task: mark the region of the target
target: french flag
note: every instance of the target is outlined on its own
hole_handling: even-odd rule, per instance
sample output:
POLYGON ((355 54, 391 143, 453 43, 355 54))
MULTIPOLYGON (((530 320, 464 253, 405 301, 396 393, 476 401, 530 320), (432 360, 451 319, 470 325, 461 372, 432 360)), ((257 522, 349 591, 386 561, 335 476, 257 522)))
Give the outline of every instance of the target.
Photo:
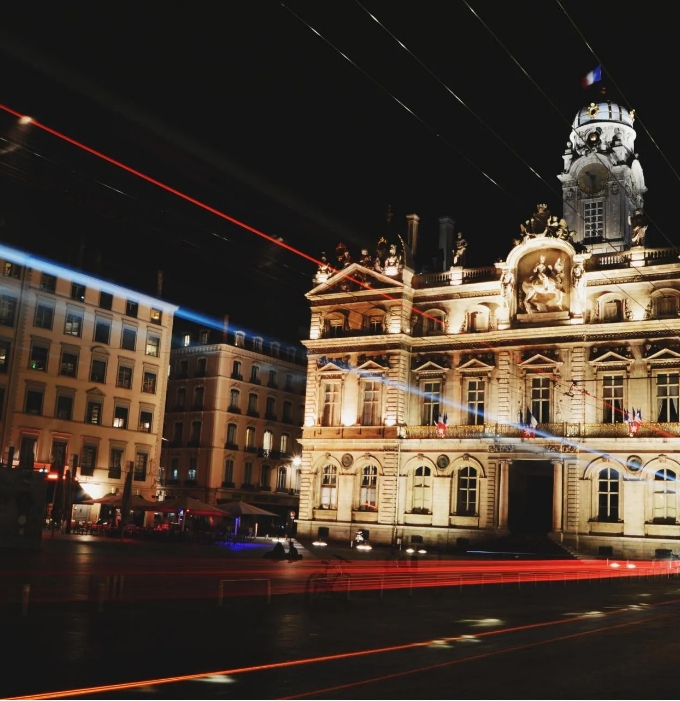
POLYGON ((598 65, 595 69, 586 75, 582 80, 582 87, 586 88, 592 85, 597 82, 601 81, 602 75, 601 66, 598 65))

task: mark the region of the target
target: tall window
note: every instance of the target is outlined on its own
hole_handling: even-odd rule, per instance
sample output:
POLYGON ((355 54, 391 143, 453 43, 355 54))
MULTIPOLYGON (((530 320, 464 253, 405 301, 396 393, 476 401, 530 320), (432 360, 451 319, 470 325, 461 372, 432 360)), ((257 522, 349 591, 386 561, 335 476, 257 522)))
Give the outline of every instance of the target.
POLYGON ((604 233, 604 200, 596 201, 584 201, 584 238, 602 237, 604 233))
POLYGON ((11 342, 4 339, 0 339, 0 373, 7 373, 9 365, 10 352, 11 348, 11 342))
POLYGON ((45 329, 51 330, 53 326, 54 312, 54 306, 38 303, 36 307, 34 321, 34 326, 45 329))
POLYGON ((186 388, 178 388, 176 394, 176 410, 184 410, 186 406, 186 388))
POLYGON ((263 344, 263 339, 260 337, 257 337, 253 338, 253 350, 256 352, 262 352, 263 344))
POLYGON ((289 435, 285 433, 281 435, 280 442, 280 451, 281 455, 287 455, 288 453, 289 435))
POLYGON ((122 475, 122 464, 124 451, 120 448, 113 447, 110 451, 110 455, 108 475, 109 479, 120 479, 122 475))
POLYGON ((234 411, 240 411, 240 394, 239 390, 235 389, 231 389, 230 394, 230 403, 229 410, 233 412, 234 411))
POLYGON ((249 485, 253 485, 252 478, 253 466, 251 462, 246 462, 244 465, 244 484, 249 485))
POLYGON ((17 301, 15 298, 2 294, 0 297, 0 325, 11 327, 13 327, 15 319, 17 306, 17 301))
POLYGON ((113 428, 120 428, 125 429, 128 427, 129 413, 129 407, 125 405, 121 405, 117 404, 114 408, 113 428))
POLYGON ((47 370, 47 364, 49 355, 49 351, 48 347, 35 343, 31 347, 29 361, 29 368, 34 370, 45 371, 47 370))
POLYGON ((261 478, 260 483, 261 487, 269 491, 271 490, 271 467, 268 465, 262 465, 261 474, 261 478))
POLYGON ((85 294, 86 290, 85 286, 77 283, 72 283, 71 288, 71 299, 72 299, 84 302, 85 300, 85 294))
POLYGON ((365 379, 361 381, 362 397, 362 404, 361 423, 365 426, 376 426, 381 424, 380 399, 381 382, 377 379, 365 379))
POLYGON ((237 448, 236 438, 237 424, 231 423, 227 425, 227 432, 226 443, 228 448, 237 448))
POLYGON ((138 303, 133 301, 126 300, 126 308, 125 315, 131 317, 136 318, 138 315, 138 303))
POLYGON ((360 497, 359 510, 366 511, 377 511, 377 482, 378 470, 377 466, 372 465, 368 465, 363 467, 361 475, 360 492, 360 497))
POLYGON ((269 374, 268 387, 273 388, 277 388, 277 371, 272 369, 273 370, 269 370, 269 374))
POLYGON ((64 334, 78 337, 82 337, 83 321, 83 312, 81 311, 68 310, 66 314, 64 328, 64 334))
POLYGON ((233 360, 232 373, 231 377, 234 379, 242 380, 242 363, 238 360, 233 360))
POLYGON ((325 509, 337 509, 337 467, 334 465, 326 465, 323 469, 321 480, 320 508, 325 509))
POLYGON ((467 425, 483 425, 485 418, 485 384, 483 379, 469 379, 467 382, 467 425))
POLYGON ((86 411, 86 417, 85 419, 86 423, 89 423, 97 425, 101 425, 102 421, 102 406, 101 402, 97 401, 88 401, 86 411))
POLYGON ((679 412, 679 394, 680 385, 679 381, 680 375, 677 373, 662 373, 657 376, 657 422, 678 422, 679 412))
POLYGON ((202 425, 202 421, 193 421, 191 424, 191 433, 190 442, 197 444, 200 442, 200 438, 202 425))
POLYGON ((60 419, 68 420, 72 419, 74 399, 72 395, 62 394, 58 394, 56 408, 56 417, 60 419))
POLYGON ((88 476, 93 476, 97 460, 97 445, 93 444, 84 444, 82 450, 80 461, 81 475, 88 476))
POLYGON ((476 468, 467 466, 461 469, 458 474, 457 503, 457 507, 456 511, 457 515, 475 516, 477 504, 478 481, 476 468))
POLYGON ((95 322, 94 339, 95 342, 107 345, 110 343, 111 325, 111 320, 105 319, 97 318, 95 322))
POLYGON ((258 394, 249 394, 248 403, 248 408, 247 410, 249 415, 254 415, 255 417, 258 413, 257 407, 258 407, 258 394))
POLYGON ((675 523, 676 519, 676 484, 677 478, 675 472, 669 469, 662 469, 656 472, 654 483, 653 506, 654 522, 675 523))
POLYGON ((140 409, 139 427, 139 431, 149 433, 151 433, 152 429, 153 421, 153 412, 149 410, 140 409))
POLYGON ((285 423, 292 423, 292 403, 289 401, 284 401, 283 406, 282 421, 285 423))
POLYGON ((234 345, 237 347, 244 347, 245 343, 245 333, 243 332, 235 332, 234 339, 234 345))
POLYGON ((148 458, 148 453, 140 451, 136 453, 136 457, 134 466, 133 481, 146 481, 148 458))
POLYGON ((655 309, 657 318, 677 317, 678 313, 678 298, 675 296, 667 295, 665 296, 659 296, 655 298, 655 309))
POLYGON ((414 473, 413 484, 413 490, 412 513, 431 513, 432 505, 432 483, 431 468, 427 466, 417 467, 414 473))
POLYGON ((294 391, 293 384, 293 375, 291 374, 286 374, 284 389, 287 391, 294 391))
POLYGON ((204 402, 205 388, 201 386, 194 388, 193 407, 196 410, 200 410, 204 408, 204 402))
POLYGON ((600 471, 598 477, 598 521, 609 522, 617 522, 619 519, 619 481, 620 477, 617 470, 610 468, 605 468, 600 471))
POLYGON ((622 423, 624 418, 623 401, 623 376, 603 376, 603 423, 622 423))
POLYGON ((150 311, 150 319, 151 323, 160 325, 162 322, 162 311, 157 309, 151 308, 150 311))
POLYGON ((146 346, 146 355, 154 357, 160 357, 160 345, 161 339, 159 335, 150 332, 147 333, 146 346))
POLYGON ((265 418, 275 420, 276 416, 275 407, 275 397, 267 397, 266 404, 266 409, 265 418))
POLYGON ((19 466, 24 469, 33 469, 35 460, 37 445, 37 437, 30 435, 22 435, 21 440, 19 454, 19 466))
POLYGON ((335 426, 340 424, 340 385, 336 382, 323 382, 323 401, 321 426, 335 426))
POLYGON ((328 332, 328 336, 332 338, 341 337, 343 333, 345 323, 345 319, 341 317, 334 317, 329 319, 327 323, 328 332))
POLYGON ((430 335, 442 333, 444 330, 444 318, 438 313, 430 313, 424 315, 424 329, 426 335, 430 335))
POLYGON ((538 423, 548 423, 550 420, 550 379, 546 377, 535 377, 531 379, 531 413, 538 423))
POLYGON ((622 320, 621 307, 621 300, 607 300, 603 306, 603 321, 608 322, 614 322, 622 320))
POLYGON ((207 358, 203 357, 198 359, 197 362, 195 377, 205 377, 207 370, 207 358))
POLYGON ((25 401, 25 413, 29 414, 42 415, 42 409, 44 393, 42 389, 34 388, 30 388, 26 390, 25 401))
POLYGON ((246 449, 251 449, 255 447, 255 427, 247 427, 246 432, 246 440, 245 445, 246 449))
POLYGON ((54 293, 56 289, 57 278, 55 276, 45 273, 41 273, 40 289, 43 291, 54 293))
POLYGON ((438 380, 434 381, 427 381, 423 383, 423 406, 422 425, 433 425, 438 421, 440 413, 441 391, 441 381, 438 380))
POLYGON ((117 386, 123 388, 128 389, 132 389, 132 384, 133 368, 129 366, 125 365, 120 365, 118 369, 117 386))
POLYGON ((103 309, 110 310, 112 309, 113 299, 113 294, 101 291, 100 294, 99 307, 103 309))
POLYGON ((131 351, 135 351, 136 345, 137 329, 130 327, 123 327, 121 339, 121 348, 131 351))
POLYGON ((105 383, 106 377, 107 361, 100 359, 93 359, 91 364, 90 381, 100 383, 105 383))
POLYGON ((285 467, 279 467, 277 477, 277 488, 276 486, 277 491, 285 491, 287 488, 287 471, 285 467))
POLYGON ((272 430, 265 430, 263 438, 263 454, 267 458, 273 449, 274 436, 272 430))
POLYGON ((183 422, 175 422, 173 425, 173 434, 172 441, 175 446, 181 445, 183 436, 183 422))
POLYGON ((157 377, 155 373, 148 371, 144 371, 143 381, 142 386, 142 392, 147 393, 156 394, 156 387, 157 377))
POLYGON ((225 459, 224 480, 224 485, 234 485, 234 463, 233 459, 225 459))

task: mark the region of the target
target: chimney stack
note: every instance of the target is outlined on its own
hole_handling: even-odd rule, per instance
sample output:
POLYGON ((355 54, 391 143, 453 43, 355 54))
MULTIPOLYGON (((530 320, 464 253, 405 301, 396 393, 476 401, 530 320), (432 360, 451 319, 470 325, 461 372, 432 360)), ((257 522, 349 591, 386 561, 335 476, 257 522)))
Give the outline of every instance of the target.
POLYGON ((452 252, 454 245, 454 228, 455 222, 450 216, 439 217, 439 250, 443 260, 442 271, 448 271, 452 264, 452 252))
POLYGON ((407 242, 414 257, 417 252, 419 217, 417 214, 406 214, 407 224, 407 242))

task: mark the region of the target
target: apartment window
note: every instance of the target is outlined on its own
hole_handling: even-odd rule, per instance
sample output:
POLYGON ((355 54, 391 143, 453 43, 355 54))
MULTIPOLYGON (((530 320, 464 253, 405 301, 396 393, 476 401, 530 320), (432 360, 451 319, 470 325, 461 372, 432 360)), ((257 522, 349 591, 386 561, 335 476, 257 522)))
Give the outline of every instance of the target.
POLYGON ((64 334, 78 337, 82 337, 83 323, 84 316, 82 312, 67 310, 64 328, 64 334))
MULTIPOLYGON (((339 425, 340 419, 340 384, 337 382, 323 382, 322 402, 323 400, 321 422, 322 426, 335 426, 339 425)), ((285 402, 284 405, 284 421, 290 421, 290 416, 286 420, 285 411, 285 402)))
POLYGON ((280 452, 283 456, 288 454, 289 440, 289 435, 285 433, 281 435, 280 442, 280 452))
POLYGON ((113 294, 105 292, 100 292, 99 307, 103 309, 110 310, 112 309, 113 301, 113 294))
POLYGON ((86 289, 84 285, 81 285, 76 283, 72 283, 71 288, 71 299, 77 300, 83 302, 85 301, 85 293, 86 289))
POLYGON ((110 449, 110 458, 109 463, 108 478, 113 479, 120 479, 122 475, 122 467, 124 451, 120 448, 114 447, 110 449))
POLYGON ((138 303, 130 300, 126 300, 126 306, 125 315, 129 317, 137 318, 138 314, 139 307, 138 303))
POLYGON ((265 457, 268 457, 273 449, 274 440, 274 436, 272 430, 265 430, 263 437, 263 453, 265 457))
POLYGON ((531 379, 531 412, 533 416, 539 424, 550 422, 550 378, 546 377, 536 377, 531 379))
POLYGON ((275 388, 277 388, 277 374, 276 370, 270 370, 269 373, 268 387, 275 388))
POLYGON ((29 369, 41 371, 46 371, 49 354, 49 348, 45 345, 33 342, 31 346, 29 361, 29 369))
POLYGON ((260 370, 259 366, 255 365, 254 364, 251 368, 250 382, 256 383, 260 384, 260 370))
POLYGON ((366 322, 366 326, 369 333, 374 334, 380 334, 384 332, 384 321, 385 317, 383 313, 379 315, 375 315, 369 316, 366 322))
POLYGON ((21 275, 22 267, 14 263, 6 261, 8 262, 5 262, 3 272, 4 276, 9 277, 16 279, 20 279, 21 275))
POLYGON ((41 274, 40 289, 43 291, 52 293, 56 292, 56 285, 57 279, 55 276, 44 273, 41 274))
POLYGON ((77 370, 79 357, 77 352, 63 350, 61 355, 59 375, 63 376, 76 378, 77 374, 77 370))
POLYGON ((25 401, 25 413, 37 415, 42 415, 42 408, 44 392, 42 389, 34 388, 29 388, 26 390, 25 401))
POLYGON ((253 350, 256 352, 262 352, 263 343, 263 339, 259 337, 255 337, 253 340, 253 350))
POLYGON ((33 469, 37 450, 37 437, 30 435, 23 435, 21 438, 19 454, 19 467, 25 469, 33 469))
POLYGON ((242 379, 242 365, 241 361, 235 360, 234 359, 232 367, 232 379, 242 379))
POLYGON ((604 200, 598 200, 596 201, 584 201, 584 238, 602 237, 604 234, 604 200))
POLYGON ((366 511, 377 511, 377 481, 378 471, 377 466, 372 465, 368 465, 362 468, 361 476, 360 489, 359 510, 366 511))
POLYGON ((173 433, 172 440, 173 444, 177 445, 181 445, 183 437, 183 422, 175 422, 173 425, 173 433))
POLYGON ((483 379, 467 379, 467 425, 483 425, 485 418, 485 384, 483 379))
POLYGON ((234 447, 235 449, 237 443, 236 438, 237 428, 237 424, 231 423, 227 425, 227 433, 226 442, 228 447, 234 447))
POLYGON ((157 377, 156 373, 148 371, 144 371, 143 381, 142 386, 142 392, 146 393, 155 394, 156 392, 156 387, 157 377))
POLYGON ((293 378, 292 374, 287 374, 286 376, 284 388, 285 391, 293 391, 293 378))
POLYGON ((92 444, 84 444, 80 458, 80 472, 82 476, 93 476, 96 465, 98 445, 92 444))
POLYGON ((276 486, 277 491, 285 491, 287 487, 287 471, 285 467, 279 467, 277 475, 277 488, 276 486))
POLYGON ((279 357, 280 351, 280 344, 276 342, 274 342, 270 344, 270 351, 271 355, 275 357, 279 357))
POLYGON ((181 360, 178 364, 177 371, 177 375, 180 379, 188 377, 188 360, 181 360))
POLYGON ((457 504, 456 515, 475 516, 477 505, 478 481, 477 470, 473 467, 463 467, 458 474, 457 504))
POLYGON ((147 333, 146 346, 146 355, 154 357, 160 357, 160 344, 161 340, 159 335, 150 332, 147 333))
POLYGON ((139 432, 152 433, 153 417, 153 412, 149 410, 140 409, 139 428, 139 432))
POLYGON ((0 325, 11 327, 14 327, 17 305, 17 300, 10 296, 2 294, 0 297, 0 325))
POLYGON ((200 443, 200 438, 202 425, 202 421, 193 421, 191 424, 191 434, 190 441, 194 443, 200 443))
POLYGON ((150 319, 151 323, 160 325, 162 322, 162 311, 157 309, 152 308, 150 311, 150 319))
POLYGON ((361 381, 362 403, 361 424, 365 426, 375 426, 381 424, 380 397, 381 399, 381 382, 377 379, 364 379, 361 381))
POLYGON ((205 391, 204 387, 200 386, 194 389, 193 404, 193 410, 202 410, 204 407, 204 399, 205 391))
POLYGON ((90 381, 100 383, 105 383, 106 379, 107 361, 100 359, 93 359, 91 364, 90 381))
POLYGON ((134 466, 133 481, 146 481, 148 459, 148 453, 144 452, 137 452, 134 466))
POLYGON ((128 429, 129 409, 128 405, 123 405, 117 404, 114 409, 113 427, 115 428, 128 429))
POLYGON ((236 389, 232 389, 230 392, 230 403, 229 410, 232 411, 237 410, 235 411, 240 411, 240 392, 236 389))
POLYGON ((337 467, 334 465, 325 465, 321 476, 320 505, 320 509, 337 509, 337 467))
POLYGON ((189 346, 191 342, 191 335, 188 333, 183 335, 182 345, 185 347, 189 346))
POLYGON ((249 394, 248 403, 248 407, 247 412, 251 415, 257 414, 258 398, 258 394, 249 394))
POLYGON ((224 483, 229 484, 234 484, 234 460, 230 459, 225 460, 224 479, 224 483))
POLYGON ((246 449, 255 447, 255 427, 248 427, 246 430, 246 440, 245 445, 246 449))
POLYGON ((203 346, 204 345, 208 344, 209 338, 209 331, 207 330, 202 330, 200 333, 200 342, 203 346))
POLYGON ((131 366, 121 364, 118 368, 117 382, 117 386, 123 388, 128 389, 132 389, 133 369, 131 366))
POLYGON ((171 459, 171 469, 170 471, 172 481, 178 481, 179 477, 179 460, 176 456, 171 459))
POLYGON ((623 400, 624 380, 623 376, 603 376, 603 423, 622 423, 624 418, 623 400))
POLYGON ((176 409, 183 411, 186 405, 186 388, 178 388, 176 392, 176 409))
POLYGON ((293 362, 295 361, 296 357, 296 349, 294 348, 288 348, 287 351, 287 357, 288 361, 293 362))
POLYGON ((679 374, 675 373, 662 373, 657 375, 656 380, 657 418, 657 422, 678 422, 679 418, 679 397, 680 393, 679 374))
POLYGON ((292 423, 293 419, 292 418, 292 403, 289 401, 283 401, 283 412, 282 421, 285 423, 292 423))
POLYGON ((262 465, 261 474, 261 478, 260 483, 261 487, 267 489, 271 490, 271 469, 269 465, 262 465))
POLYGON ((107 319, 98 318, 95 320, 94 341, 97 343, 108 345, 110 341, 111 327, 111 321, 107 319))
POLYGON ((245 333, 243 332, 235 332, 234 339, 234 345, 237 347, 244 347, 245 345, 245 333))
POLYGON ((300 494, 301 484, 301 471, 302 470, 298 469, 295 472, 295 480, 293 489, 296 494, 300 494))
POLYGON ((676 523, 676 473, 669 469, 661 469, 656 472, 653 484, 653 521, 657 523, 676 523))
POLYGON ((441 391, 441 381, 438 380, 434 381, 427 381, 422 384, 423 396, 423 408, 422 425, 431 425, 436 424, 439 419, 440 413, 441 391))
POLYGON ((0 373, 7 373, 8 371, 10 355, 11 346, 11 342, 7 340, 0 339, 0 373))
POLYGON ((619 497, 620 491, 619 486, 620 476, 617 470, 610 468, 605 468, 600 471, 598 477, 598 521, 609 522, 617 522, 619 519, 619 497))
POLYGON ((431 468, 427 466, 417 467, 414 473, 412 499, 412 513, 431 513, 432 503, 432 481, 431 468))
POLYGON ((135 351, 136 347, 137 329, 132 327, 128 327, 124 326, 122 330, 121 341, 121 348, 127 350, 131 351, 135 351))
POLYGON ((197 458, 191 457, 189 460, 189 466, 187 474, 187 482, 196 482, 197 478, 197 458))
POLYGON ((86 411, 86 417, 85 419, 86 423, 89 423, 97 425, 101 425, 102 421, 102 406, 101 402, 97 401, 88 401, 86 411))
POLYGON ((253 466, 251 462, 246 462, 244 466, 244 484, 248 485, 252 485, 252 476, 253 466))
POLYGON ((267 397, 266 404, 266 411, 265 418, 275 420, 275 397, 267 397))
POLYGON ((327 324, 328 332, 328 337, 334 338, 341 337, 343 334, 345 323, 345 319, 342 317, 333 317, 328 320, 327 324))
POLYGON ((35 310, 34 322, 34 326, 45 329, 52 330, 54 318, 54 306, 42 303, 38 303, 35 310))
POLYGON ((57 396, 56 411, 56 418, 64 420, 72 420, 74 399, 72 395, 60 394, 57 396))

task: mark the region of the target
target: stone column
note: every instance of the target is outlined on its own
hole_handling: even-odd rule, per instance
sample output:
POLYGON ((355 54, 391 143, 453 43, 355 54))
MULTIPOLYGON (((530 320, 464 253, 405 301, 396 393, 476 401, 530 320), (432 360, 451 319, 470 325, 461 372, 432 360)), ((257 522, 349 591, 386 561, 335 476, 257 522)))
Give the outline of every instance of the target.
POLYGON ((561 460, 552 460, 554 473, 553 484, 553 524, 552 528, 553 532, 562 532, 563 528, 562 520, 563 508, 563 466, 561 460))
POLYGON ((509 487, 509 460, 500 460, 499 465, 498 490, 498 529, 507 529, 508 525, 508 509, 509 487))

